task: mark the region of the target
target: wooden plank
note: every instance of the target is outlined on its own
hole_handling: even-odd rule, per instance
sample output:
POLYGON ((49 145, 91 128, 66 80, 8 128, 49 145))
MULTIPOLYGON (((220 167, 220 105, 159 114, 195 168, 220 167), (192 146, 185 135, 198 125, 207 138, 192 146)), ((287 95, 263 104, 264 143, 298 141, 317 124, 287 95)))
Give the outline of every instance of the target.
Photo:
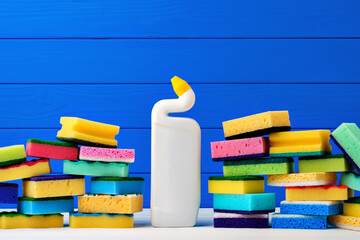
MULTIPOLYGON (((135 162, 130 165, 130 172, 138 174, 145 173, 150 173, 151 169, 151 129, 122 129, 118 137, 119 143, 119 148, 128 148, 135 149, 136 154, 135 162)), ((25 144, 27 139, 32 138, 36 138, 46 140, 57 140, 55 138, 57 130, 53 129, 0 129, 0 147, 17 144, 25 144)), ((222 140, 224 139, 223 134, 221 129, 202 129, 202 157, 201 168, 203 173, 222 173, 222 163, 212 161, 211 155, 210 142, 222 140)), ((51 160, 51 165, 53 173, 62 173, 63 165, 63 161, 57 160, 51 160)), ((341 153, 340 151, 331 141, 333 148, 333 153, 336 154, 341 153)), ((33 159, 30 156, 29 159, 33 159)))
MULTIPOLYGON (((0 86, 0 97, 2 118, 0 122, 0 128, 61 128, 59 121, 61 116, 75 116, 96 121, 119 125, 123 128, 151 128, 151 111, 154 104, 161 99, 176 97, 170 84, 155 84, 91 85, 83 84, 79 85, 43 84, 20 85, 7 84, 0 86)), ((353 122, 360 118, 360 113, 358 109, 360 102, 358 95, 360 91, 360 84, 220 84, 193 84, 192 86, 196 94, 196 104, 188 113, 176 115, 192 117, 197 120, 202 128, 222 128, 222 121, 228 120, 270 110, 289 110, 292 127, 297 128, 335 128, 343 122, 353 122)))
POLYGON ((0 83, 169 83, 170 78, 175 75, 179 75, 191 83, 320 83, 359 83, 360 67, 360 39, 261 39, 198 39, 194 40, 184 39, 124 39, 120 40, 0 40, 0 83))
POLYGON ((81 1, 63 0, 59 1, 43 0, 37 1, 14 0, 0 2, 0 37, 5 38, 217 38, 221 37, 234 38, 265 37, 269 38, 292 37, 360 37, 360 30, 358 26, 360 19, 360 2, 355 0, 323 0, 317 1, 309 0, 297 1, 275 0, 269 2, 265 0, 244 0, 240 1, 232 0, 210 2, 203 0, 193 2, 157 0, 153 1, 133 1, 129 0, 121 1, 112 0, 104 1, 99 0, 87 1, 81 1))

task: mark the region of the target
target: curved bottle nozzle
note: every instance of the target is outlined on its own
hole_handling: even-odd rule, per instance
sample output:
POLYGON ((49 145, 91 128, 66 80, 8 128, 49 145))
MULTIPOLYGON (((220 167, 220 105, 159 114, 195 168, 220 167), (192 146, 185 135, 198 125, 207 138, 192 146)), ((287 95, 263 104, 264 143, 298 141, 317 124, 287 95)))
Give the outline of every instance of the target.
POLYGON ((173 88, 175 92, 178 96, 179 97, 189 90, 190 89, 191 89, 190 85, 184 80, 176 76, 174 76, 171 80, 173 88))

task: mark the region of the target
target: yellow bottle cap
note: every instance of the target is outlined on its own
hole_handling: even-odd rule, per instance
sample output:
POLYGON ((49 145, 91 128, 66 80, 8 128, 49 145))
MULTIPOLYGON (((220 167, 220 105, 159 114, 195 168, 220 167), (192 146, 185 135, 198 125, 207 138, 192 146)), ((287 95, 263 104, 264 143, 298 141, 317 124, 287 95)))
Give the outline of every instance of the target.
POLYGON ((171 80, 173 88, 175 92, 178 96, 179 97, 189 90, 191 88, 188 83, 184 80, 176 76, 174 76, 171 80))

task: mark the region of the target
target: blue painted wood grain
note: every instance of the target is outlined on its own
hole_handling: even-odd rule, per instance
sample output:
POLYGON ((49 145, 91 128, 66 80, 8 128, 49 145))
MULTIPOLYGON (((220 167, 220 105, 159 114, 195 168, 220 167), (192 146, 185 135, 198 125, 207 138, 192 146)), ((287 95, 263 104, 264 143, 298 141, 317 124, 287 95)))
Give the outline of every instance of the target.
MULTIPOLYGON (((61 127, 59 120, 61 116, 76 116, 95 121, 118 125, 122 128, 151 128, 151 111, 154 104, 161 99, 176 97, 170 84, 30 84, 26 85, 18 84, 1 85, 0 92, 0 109, 3 117, 0 122, 0 128, 53 128, 57 129, 61 127)), ((360 90, 360 84, 193 84, 192 86, 196 94, 195 106, 187 113, 178 115, 192 117, 197 120, 202 128, 222 128, 222 122, 228 120, 270 110, 289 110, 292 127, 297 128, 335 128, 343 122, 357 122, 360 117, 358 109, 360 102, 359 94, 360 90)))
POLYGON ((170 78, 174 75, 179 75, 191 83, 315 83, 358 83, 360 74, 360 39, 160 39, 130 39, 76 40, 72 39, 58 40, 39 39, 33 40, 25 39, 23 40, 0 40, 0 83, 168 83, 170 78))
POLYGON ((80 1, 66 0, 53 1, 49 0, 10 0, 0 2, 0 37, 5 38, 213 38, 266 37, 270 38, 289 37, 360 37, 360 30, 357 24, 360 19, 360 3, 356 0, 305 0, 299 1, 277 0, 236 0, 214 1, 199 0, 195 1, 183 0, 142 0, 138 1, 126 0, 121 1, 115 0, 84 0, 80 1))

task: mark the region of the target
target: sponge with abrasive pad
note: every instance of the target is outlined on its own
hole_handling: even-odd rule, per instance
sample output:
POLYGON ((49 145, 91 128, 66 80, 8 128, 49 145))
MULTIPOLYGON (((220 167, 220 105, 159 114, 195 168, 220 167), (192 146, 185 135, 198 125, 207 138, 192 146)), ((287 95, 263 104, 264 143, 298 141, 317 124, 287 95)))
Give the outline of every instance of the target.
POLYGON ((116 163, 112 162, 108 163, 97 162, 77 161, 76 162, 65 160, 63 163, 63 173, 66 174, 78 175, 99 176, 105 176, 124 177, 128 177, 129 171, 129 165, 126 163, 116 163))
POLYGON ((20 164, 8 166, 9 167, 0 168, 0 182, 5 181, 9 181, 13 180, 26 178, 45 174, 51 173, 50 162, 49 164, 49 159, 37 159, 39 160, 35 160, 24 162, 20 164))
POLYGON ((359 174, 355 172, 343 172, 341 176, 340 183, 340 184, 345 185, 349 188, 358 191, 360 191, 360 174, 359 174))
POLYGON ((60 122, 62 126, 61 130, 57 132, 57 139, 63 141, 77 144, 82 145, 98 147, 104 147, 117 148, 117 142, 114 137, 119 133, 119 126, 111 125, 92 121, 74 117, 61 117, 60 122))
POLYGON ((267 135, 272 132, 285 131, 291 130, 291 128, 288 111, 270 111, 231 120, 223 122, 223 127, 224 133, 226 140, 245 138, 256 137, 260 136, 267 135))
POLYGON ((79 160, 90 161, 111 162, 117 162, 130 163, 134 162, 135 154, 135 150, 133 149, 124 149, 106 148, 88 147, 82 146, 81 148, 80 146, 79 156, 79 160))
POLYGON ((0 148, 0 167, 5 167, 17 164, 19 164, 26 161, 26 157, 24 145, 11 145, 13 146, 9 146, 0 148))
POLYGON ((54 159, 61 160, 71 160, 76 161, 77 159, 78 153, 78 149, 77 145, 76 145, 69 143, 57 141, 50 141, 34 139, 30 139, 27 141, 26 148, 26 155, 29 156, 34 157, 54 159))
POLYGON ((267 156, 269 151, 269 147, 268 138, 262 137, 257 137, 255 138, 250 138, 233 140, 227 141, 211 142, 211 149, 212 157, 213 161, 217 161, 236 160, 246 158, 253 158, 267 156))
POLYGON ((305 157, 299 157, 299 171, 300 173, 321 172, 340 172, 352 170, 354 169, 353 167, 348 161, 343 154, 338 154, 336 155, 315 156, 305 157))
POLYGON ((349 216, 360 217, 360 197, 352 197, 354 198, 349 198, 349 199, 344 201, 344 215, 349 216))
POLYGON ((264 178, 259 176, 242 176, 236 177, 210 176, 208 183, 209 189, 209 193, 232 194, 237 194, 258 193, 264 193, 264 178))
POLYGON ((297 229, 326 229, 327 227, 327 217, 325 216, 309 216, 305 215, 285 214, 274 214, 272 217, 272 228, 297 229))
POLYGON ((41 214, 49 214, 69 212, 73 212, 74 208, 74 200, 72 196, 67 196, 65 197, 43 198, 38 198, 20 197, 18 203, 18 212, 26 214, 36 215, 41 214))
POLYGON ((285 174, 294 172, 294 162, 292 158, 265 158, 263 159, 252 159, 248 160, 230 161, 225 161, 223 164, 223 168, 224 176, 233 176, 256 175, 279 174, 285 174))
POLYGON ((335 172, 333 173, 297 173, 289 174, 269 175, 267 178, 267 185, 272 186, 313 186, 330 185, 335 184, 337 180, 337 176, 335 172))
POLYGON ((328 217, 328 220, 330 224, 335 226, 339 228, 345 229, 352 230, 360 231, 360 217, 347 216, 343 215, 334 215, 328 217))
POLYGON ((59 214, 53 214, 33 215, 29 215, 20 213, 12 212, 0 212, 0 229, 6 229, 29 228, 58 228, 63 227, 63 215, 59 214))
POLYGON ((80 195, 85 194, 85 181, 83 176, 59 175, 52 175, 48 176, 42 176, 29 178, 23 180, 23 197, 42 198, 46 198, 63 196, 80 195))
POLYGON ((282 201, 280 204, 280 212, 283 214, 290 214, 311 215, 315 215, 326 216, 340 214, 343 212, 343 205, 341 201, 282 201))
POLYGON ((69 224, 70 228, 133 228, 133 214, 117 214, 95 213, 81 213, 70 213, 70 219, 69 224))
POLYGON ((140 177, 95 177, 91 178, 91 191, 89 191, 93 194, 112 194, 116 195, 131 194, 143 194, 144 192, 144 178, 140 177))
POLYGON ((326 155, 331 154, 332 150, 331 146, 329 142, 330 134, 330 130, 310 130, 306 131, 302 131, 282 132, 273 133, 269 134, 269 139, 271 143, 270 152, 270 156, 275 157, 292 157, 309 156, 313 156, 326 155))
POLYGON ((217 228, 267 228, 269 227, 269 223, 268 214, 248 214, 226 213, 219 213, 215 212, 214 215, 214 227, 217 228))
POLYGON ((9 183, 0 183, 0 204, 16 204, 18 199, 18 186, 17 184, 9 183))
POLYGON ((333 185, 329 186, 317 186, 295 187, 286 187, 286 200, 289 201, 318 201, 341 200, 347 200, 349 195, 347 186, 342 185, 333 185))

